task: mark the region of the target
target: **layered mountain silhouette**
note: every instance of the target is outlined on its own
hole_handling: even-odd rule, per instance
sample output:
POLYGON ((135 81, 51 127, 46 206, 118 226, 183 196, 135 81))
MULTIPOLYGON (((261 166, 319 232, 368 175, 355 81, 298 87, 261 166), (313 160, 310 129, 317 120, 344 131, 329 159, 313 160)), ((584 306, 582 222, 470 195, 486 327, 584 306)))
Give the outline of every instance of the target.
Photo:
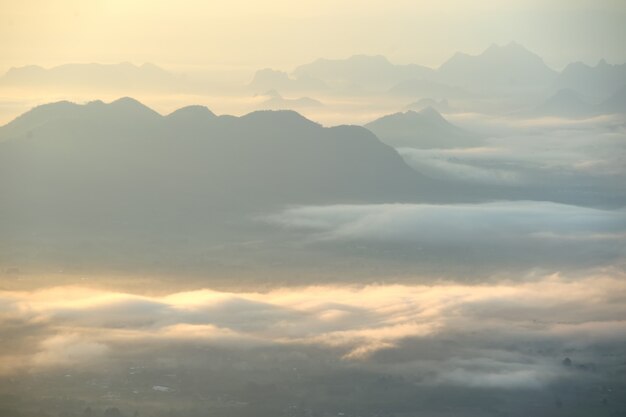
POLYGON ((319 101, 309 97, 289 98, 285 98, 275 90, 270 90, 263 95, 269 97, 263 102, 259 106, 260 109, 276 110, 296 110, 323 106, 323 104, 319 101))
POLYGON ((307 76, 291 77, 288 73, 268 68, 256 71, 253 79, 247 87, 252 93, 261 94, 267 91, 300 92, 317 91, 327 91, 329 88, 325 83, 318 79, 307 76))
POLYGON ((390 63, 384 56, 355 55, 346 59, 319 59, 311 63, 299 66, 293 71, 296 77, 308 77, 321 80, 336 89, 343 90, 349 90, 366 91, 370 90, 379 91, 387 90, 399 82, 411 79, 421 79, 431 77, 433 69, 414 64, 404 65, 397 65, 390 63))
POLYGON ((83 64, 66 64, 47 69, 36 65, 11 68, 0 80, 0 85, 15 87, 44 88, 88 88, 98 90, 151 90, 160 91, 177 90, 184 87, 184 79, 153 64, 147 63, 140 66, 126 62, 117 64, 101 64, 97 63, 83 64))
POLYGON ((540 105, 535 108, 529 113, 523 114, 538 117, 544 117, 548 116, 568 118, 580 118, 591 117, 603 114, 626 114, 626 85, 602 102, 596 105, 590 103, 584 99, 580 93, 571 89, 564 89, 560 90, 540 105))
POLYGON ((541 90, 550 86, 557 77, 557 72, 548 67, 541 58, 517 43, 513 42, 504 46, 492 45, 482 53, 478 55, 470 55, 462 53, 457 53, 437 69, 437 81, 465 88, 473 92, 488 94, 500 94, 541 90))
POLYGON ((472 55, 457 53, 437 69, 433 69, 418 65, 394 65, 382 56, 355 55, 347 59, 319 59, 311 63, 299 66, 293 72, 293 79, 289 79, 286 73, 280 76, 283 81, 276 79, 271 85, 263 84, 269 88, 279 88, 300 79, 318 79, 335 92, 388 92, 393 95, 438 98, 470 98, 478 96, 508 95, 542 92, 554 85, 558 73, 547 66, 540 57, 515 42, 503 46, 492 45, 479 55, 472 55))
POLYGON ((444 99, 467 99, 477 96, 460 87, 454 86, 431 80, 415 79, 409 79, 401 82, 397 84, 388 91, 390 95, 409 97, 435 98, 443 100, 444 99))
POLYGON ((594 114, 598 111, 594 106, 587 102, 580 94, 573 90, 569 89, 562 89, 532 111, 531 114, 535 116, 549 116, 569 118, 576 118, 589 116, 594 114))
POLYGON ((436 100, 431 98, 423 98, 407 105, 406 108, 408 110, 420 111, 430 107, 434 109, 440 113, 448 113, 453 110, 449 103, 447 99, 436 100))
POLYGON ((590 66, 580 62, 570 64, 559 74, 554 83, 555 89, 571 89, 576 91, 593 100, 604 100, 626 85, 626 64, 618 65, 613 65, 609 64, 604 60, 600 60, 596 66, 590 66))
POLYGON ((608 114, 626 114, 626 84, 614 93, 607 99, 598 105, 598 108, 601 113, 608 114))
POLYGON ((62 102, 36 107, 0 129, 0 210, 6 223, 23 231, 42 227, 71 228, 98 227, 106 229, 146 227, 150 228, 184 224, 194 227, 220 221, 226 213, 237 212, 255 213, 289 204, 353 202, 414 201, 434 191, 436 184, 407 166, 394 149, 382 143, 368 130, 355 126, 325 128, 291 111, 258 111, 241 117, 219 116, 200 106, 186 107, 164 117, 133 99, 125 98, 111 103, 93 102, 84 105, 62 102))
POLYGON ((450 123, 433 108, 429 107, 418 112, 410 111, 388 115, 368 123, 364 126, 377 135, 383 142, 395 147, 407 147, 427 149, 434 148, 450 148, 479 146, 483 141, 476 135, 450 123))

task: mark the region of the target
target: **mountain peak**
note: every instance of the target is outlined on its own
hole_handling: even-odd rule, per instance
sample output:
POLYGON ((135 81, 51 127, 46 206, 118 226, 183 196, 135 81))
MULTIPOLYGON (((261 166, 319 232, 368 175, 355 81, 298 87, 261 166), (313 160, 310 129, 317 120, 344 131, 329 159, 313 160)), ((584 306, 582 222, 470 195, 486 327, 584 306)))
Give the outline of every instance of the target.
POLYGON ((145 62, 139 67, 143 69, 158 70, 162 70, 162 68, 155 64, 149 62, 145 62))
POLYGON ((626 114, 626 85, 624 85, 620 88, 607 99, 602 103, 600 104, 600 108, 607 113, 617 113, 626 114))
POLYGON ((584 117, 593 113, 593 107, 583 99, 579 93, 569 88, 565 88, 559 90, 552 96, 534 110, 534 114, 541 117, 548 116, 564 117, 568 118, 575 117, 584 117))
POLYGON ((502 47, 503 49, 514 50, 522 50, 527 51, 527 50, 524 46, 519 43, 515 41, 512 41, 502 47))
POLYGON ((423 116, 429 118, 433 120, 444 121, 446 121, 443 117, 436 109, 431 106, 427 106, 418 112, 423 116))
POLYGON ((591 68, 590 66, 585 63, 581 61, 576 61, 568 64, 567 65, 562 72, 563 73, 570 71, 574 71, 587 70, 591 68))
POLYGON ((482 139, 450 123, 433 108, 428 107, 418 112, 410 110, 404 113, 400 112, 384 116, 364 125, 385 143, 391 146, 401 148, 407 147, 424 149, 466 147, 482 145, 482 139))
POLYGON ((509 63, 514 59, 521 60, 531 60, 543 64, 542 58, 529 50, 522 45, 514 41, 513 41, 505 45, 500 45, 493 43, 481 53, 477 55, 472 55, 457 51, 449 60, 442 64, 441 68, 450 67, 448 66, 463 63, 470 61, 476 62, 480 60, 486 60, 494 62, 505 61, 509 63))
POLYGON ((205 106, 199 105, 190 105, 178 109, 167 115, 167 119, 188 122, 194 120, 203 120, 212 119, 217 116, 209 109, 205 106))
POLYGON ((308 119, 297 112, 292 110, 259 110, 247 114, 241 117, 240 119, 260 124, 268 128, 273 127, 278 127, 286 129, 292 128, 295 126, 301 126, 320 127, 321 125, 308 119))
POLYGON ((109 108, 122 112, 130 114, 130 113, 137 114, 141 113, 152 116, 160 116, 160 114, 155 111, 137 100, 133 98, 129 97, 122 97, 108 104, 109 108))
POLYGON ((540 57, 514 41, 506 45, 502 46, 494 44, 478 55, 457 54, 440 66, 438 72, 439 81, 467 89, 475 93, 505 95, 521 92, 527 93, 531 91, 544 91, 556 78, 557 72, 547 66, 541 57, 540 57))
POLYGON ((30 114, 43 114, 56 115, 65 112, 73 110, 81 106, 77 104, 66 100, 55 102, 39 105, 33 108, 29 111, 25 113, 18 117, 19 118, 26 116, 30 114))
POLYGON ((541 59, 540 57, 526 48, 522 45, 514 41, 504 45, 491 44, 481 55, 486 56, 494 55, 511 57, 509 56, 530 56, 535 57, 541 59))
POLYGON ((70 118, 77 114, 80 110, 81 106, 75 103, 65 100, 37 106, 19 116, 4 126, 14 132, 20 132, 24 129, 29 130, 36 128, 45 124, 52 120, 66 118, 70 118))
POLYGON ((275 89, 272 89, 267 91, 262 95, 272 98, 282 99, 283 98, 281 94, 275 89))
POLYGON ((110 103, 110 105, 115 106, 137 107, 147 107, 137 100, 131 97, 126 96, 117 99, 110 103))
POLYGON ((45 68, 42 67, 38 65, 28 65, 24 66, 10 67, 8 71, 6 72, 5 76, 10 76, 26 72, 27 73, 40 73, 45 71, 45 68))
POLYGON ((30 126, 40 126, 47 122, 54 120, 68 118, 96 118, 101 116, 132 119, 143 118, 161 118, 160 114, 136 100, 129 97, 123 97, 107 104, 100 100, 94 100, 84 104, 79 104, 68 101, 61 101, 38 106, 19 116, 8 124, 15 126, 26 124, 30 126))

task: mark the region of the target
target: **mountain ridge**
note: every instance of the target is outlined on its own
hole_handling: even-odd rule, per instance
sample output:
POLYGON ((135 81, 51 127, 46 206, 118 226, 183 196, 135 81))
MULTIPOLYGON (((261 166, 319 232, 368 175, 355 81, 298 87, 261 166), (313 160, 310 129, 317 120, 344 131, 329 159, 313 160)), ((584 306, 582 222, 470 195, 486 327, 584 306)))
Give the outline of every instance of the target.
POLYGON ((407 165, 394 149, 384 144, 371 132, 359 126, 338 126, 326 128, 293 111, 256 111, 240 117, 215 115, 207 109, 187 107, 164 116, 131 99, 127 98, 110 103, 94 102, 82 105, 66 102, 40 106, 0 128, 0 192, 3 196, 0 210, 18 234, 34 228, 77 230, 83 233, 129 227, 155 231, 163 227, 191 227, 198 224, 220 226, 229 212, 247 212, 246 216, 291 204, 321 204, 347 202, 417 201, 436 192, 438 183, 418 173, 407 165), (31 121, 39 121, 34 128, 31 121))
POLYGON ((438 111, 431 107, 427 107, 419 111, 410 110, 384 116, 364 125, 373 132, 385 143, 398 148, 409 147, 425 149, 465 147, 479 146, 482 142, 478 136, 448 122, 438 111))

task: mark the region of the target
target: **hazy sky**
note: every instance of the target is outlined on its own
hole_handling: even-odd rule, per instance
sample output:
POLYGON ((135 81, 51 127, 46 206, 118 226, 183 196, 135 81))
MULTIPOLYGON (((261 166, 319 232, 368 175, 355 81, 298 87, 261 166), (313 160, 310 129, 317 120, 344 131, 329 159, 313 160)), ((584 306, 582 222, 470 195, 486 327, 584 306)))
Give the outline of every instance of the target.
POLYGON ((448 0, 429 1, 423 0, 225 0, 0 0, 0 71, 16 65, 36 64, 47 66, 70 62, 152 62, 168 67, 217 66, 272 67, 288 69, 319 57, 339 58, 358 53, 383 54, 398 63, 416 62, 436 67, 457 50, 477 54, 490 44, 517 41, 543 56, 548 64, 558 68, 573 60, 583 60, 592 64, 604 56, 609 62, 620 63, 626 61, 625 38, 626 2, 618 0, 525 0, 492 1, 448 0))

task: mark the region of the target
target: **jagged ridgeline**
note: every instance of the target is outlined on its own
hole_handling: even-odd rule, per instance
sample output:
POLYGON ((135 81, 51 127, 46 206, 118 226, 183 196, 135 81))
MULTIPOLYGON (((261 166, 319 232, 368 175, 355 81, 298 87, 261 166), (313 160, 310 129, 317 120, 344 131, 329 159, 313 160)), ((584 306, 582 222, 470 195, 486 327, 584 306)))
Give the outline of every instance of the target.
POLYGON ((149 227, 162 224, 205 225, 235 211, 253 213, 288 204, 355 202, 414 201, 435 189, 435 183, 408 167, 394 149, 382 143, 367 129, 355 126, 323 127, 291 111, 256 112, 240 117, 216 115, 203 106, 187 106, 165 117, 129 97, 108 104, 98 101, 83 105, 61 102, 40 106, 24 114, 0 129, 0 191, 4 197, 1 204, 2 216, 11 226, 31 229, 40 227, 117 228, 149 227))

